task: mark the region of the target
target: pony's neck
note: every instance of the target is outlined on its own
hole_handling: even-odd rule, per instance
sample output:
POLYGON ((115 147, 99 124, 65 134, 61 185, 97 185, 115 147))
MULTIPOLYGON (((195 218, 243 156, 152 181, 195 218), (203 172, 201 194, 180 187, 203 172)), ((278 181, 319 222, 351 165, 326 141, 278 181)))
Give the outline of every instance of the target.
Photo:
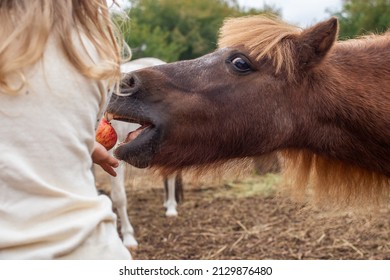
POLYGON ((344 45, 336 46, 319 68, 313 71, 313 75, 307 79, 312 89, 309 93, 308 109, 312 118, 306 122, 307 145, 311 151, 317 154, 344 162, 359 166, 366 169, 379 172, 390 177, 390 78, 390 40, 387 40, 387 44, 382 43, 375 47, 373 43, 364 47, 352 45, 348 48, 344 45))

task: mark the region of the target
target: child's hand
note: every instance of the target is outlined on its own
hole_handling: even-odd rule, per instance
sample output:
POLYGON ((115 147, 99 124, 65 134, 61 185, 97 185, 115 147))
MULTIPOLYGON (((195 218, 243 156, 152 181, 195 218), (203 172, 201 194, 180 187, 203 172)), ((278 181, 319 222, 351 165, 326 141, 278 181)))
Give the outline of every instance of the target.
POLYGON ((114 169, 115 168, 119 166, 119 161, 110 155, 104 146, 99 143, 95 141, 94 149, 92 153, 92 158, 93 162, 101 166, 106 172, 115 177, 117 175, 114 169))

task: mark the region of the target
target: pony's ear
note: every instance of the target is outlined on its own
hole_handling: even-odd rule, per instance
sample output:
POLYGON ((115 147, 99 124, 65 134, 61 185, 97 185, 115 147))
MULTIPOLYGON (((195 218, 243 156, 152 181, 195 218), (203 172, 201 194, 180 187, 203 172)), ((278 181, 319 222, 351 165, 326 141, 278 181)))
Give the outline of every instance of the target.
POLYGON ((298 38, 297 47, 297 51, 299 63, 302 67, 312 67, 321 62, 321 61, 325 56, 336 40, 338 35, 338 21, 336 17, 333 17, 327 21, 321 22, 303 31, 298 38))

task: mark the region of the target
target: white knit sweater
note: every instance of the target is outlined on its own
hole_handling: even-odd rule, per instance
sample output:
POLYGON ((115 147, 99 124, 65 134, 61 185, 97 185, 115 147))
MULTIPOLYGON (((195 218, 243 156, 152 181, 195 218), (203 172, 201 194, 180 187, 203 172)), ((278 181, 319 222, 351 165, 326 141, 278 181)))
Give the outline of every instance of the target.
MULTIPOLYGON (((98 259, 111 258, 127 258, 115 229, 116 217, 113 212, 110 200, 105 196, 97 196, 94 178, 91 168, 93 164, 91 159, 96 123, 104 102, 105 86, 82 76, 65 58, 58 44, 50 38, 43 59, 25 72, 28 83, 24 90, 18 95, 11 95, 0 93, 0 259, 50 259, 63 257, 74 252, 94 234, 97 228, 106 227, 111 229, 102 231, 112 235, 101 238, 99 242, 115 243, 119 253, 109 252, 105 255, 90 245, 86 251, 77 254, 78 258, 98 259)), ((89 46, 90 55, 97 56, 93 48, 89 46)))

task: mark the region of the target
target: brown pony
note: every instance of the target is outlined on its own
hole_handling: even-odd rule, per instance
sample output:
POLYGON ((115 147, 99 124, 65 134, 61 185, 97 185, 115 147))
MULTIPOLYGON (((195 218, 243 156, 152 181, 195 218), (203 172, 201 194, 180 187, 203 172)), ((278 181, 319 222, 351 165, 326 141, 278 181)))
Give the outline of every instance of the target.
POLYGON ((198 59, 173 63, 141 70, 128 75, 124 78, 121 88, 122 94, 112 96, 107 111, 110 118, 142 124, 142 128, 129 134, 125 142, 116 149, 115 154, 118 158, 138 167, 155 167, 167 173, 189 167, 201 167, 230 160, 256 156, 279 151, 284 159, 285 171, 291 181, 301 188, 313 186, 320 198, 331 197, 337 201, 366 200, 388 197, 390 174, 390 33, 337 43, 338 23, 335 17, 304 30, 269 17, 254 16, 227 20, 220 31, 219 49, 198 59))

